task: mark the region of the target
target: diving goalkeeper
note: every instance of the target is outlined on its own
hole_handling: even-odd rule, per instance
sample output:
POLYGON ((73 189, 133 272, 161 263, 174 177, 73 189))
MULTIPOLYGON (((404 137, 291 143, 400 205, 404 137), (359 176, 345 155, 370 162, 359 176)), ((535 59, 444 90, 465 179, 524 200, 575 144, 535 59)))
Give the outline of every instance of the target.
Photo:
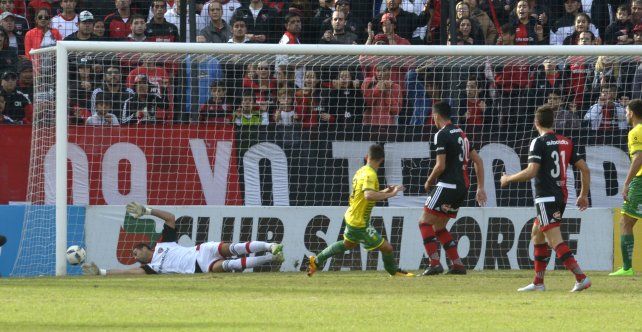
POLYGON ((134 246, 131 254, 142 265, 131 269, 101 269, 94 263, 87 263, 82 266, 84 275, 111 275, 134 274, 165 274, 174 273, 183 274, 229 272, 238 272, 261 265, 273 262, 278 264, 283 262, 283 244, 254 241, 242 243, 207 242, 191 247, 180 246, 177 242, 178 238, 175 226, 175 216, 171 213, 158 209, 153 209, 135 202, 127 204, 126 211, 135 218, 139 218, 145 215, 155 216, 163 220, 164 224, 161 236, 154 247, 146 243, 140 243, 134 246), (267 252, 264 256, 248 257, 237 257, 245 254, 267 252))

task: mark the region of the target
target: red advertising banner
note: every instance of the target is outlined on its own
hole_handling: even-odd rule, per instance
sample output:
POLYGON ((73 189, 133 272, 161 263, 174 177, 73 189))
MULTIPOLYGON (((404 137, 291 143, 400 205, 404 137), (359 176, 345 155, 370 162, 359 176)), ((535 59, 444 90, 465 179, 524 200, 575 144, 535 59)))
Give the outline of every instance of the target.
MULTIPOLYGON (((156 205, 238 205, 243 203, 239 187, 237 160, 234 150, 234 127, 227 125, 193 125, 117 127, 93 126, 70 126, 68 135, 69 139, 68 157, 70 169, 69 182, 70 203, 100 205, 122 204, 134 200, 156 205)), ((29 160, 30 127, 5 127, 0 132, 3 137, 11 136, 15 146, 8 146, 4 141, 1 149, 20 156, 12 158, 4 158, 0 167, 8 168, 4 179, 0 178, 0 183, 9 183, 11 187, 20 187, 20 192, 3 195, 0 204, 10 200, 24 200, 29 160), (7 176, 12 170, 20 176, 7 176)), ((41 185, 35 188, 40 193, 34 199, 53 204, 55 191, 55 148, 52 141, 43 144, 43 149, 37 149, 43 164, 41 185)))
POLYGON ((31 126, 15 125, 0 125, 0 205, 13 201, 25 201, 26 197, 27 183, 29 168, 25 165, 29 165, 31 136, 31 126))

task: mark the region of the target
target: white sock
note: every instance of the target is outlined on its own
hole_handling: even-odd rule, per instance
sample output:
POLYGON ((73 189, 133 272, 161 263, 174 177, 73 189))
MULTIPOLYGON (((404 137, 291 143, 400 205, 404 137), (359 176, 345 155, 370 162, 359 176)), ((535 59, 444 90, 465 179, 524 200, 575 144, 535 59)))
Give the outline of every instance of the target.
POLYGON ((253 257, 245 257, 236 259, 232 259, 224 261, 222 267, 224 271, 229 272, 240 272, 247 268, 251 268, 271 262, 274 256, 270 254, 267 254, 263 256, 253 257))
POLYGON ((269 251, 272 244, 267 242, 259 241, 252 241, 250 242, 238 243, 234 243, 230 245, 230 251, 234 256, 245 255, 245 254, 261 252, 269 251))

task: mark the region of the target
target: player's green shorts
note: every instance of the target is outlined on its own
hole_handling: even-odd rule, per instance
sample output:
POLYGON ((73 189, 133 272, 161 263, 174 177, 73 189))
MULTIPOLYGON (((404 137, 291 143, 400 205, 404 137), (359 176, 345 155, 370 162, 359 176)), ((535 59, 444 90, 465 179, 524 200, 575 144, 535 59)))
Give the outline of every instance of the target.
POLYGON ((634 218, 642 218, 642 177, 636 177, 631 181, 627 195, 627 200, 625 200, 622 206, 622 213, 634 218))
POLYGON ((373 250, 378 248, 385 240, 377 230, 369 224, 366 228, 357 228, 346 224, 344 232, 344 238, 351 242, 355 243, 359 243, 363 244, 366 250, 373 250))

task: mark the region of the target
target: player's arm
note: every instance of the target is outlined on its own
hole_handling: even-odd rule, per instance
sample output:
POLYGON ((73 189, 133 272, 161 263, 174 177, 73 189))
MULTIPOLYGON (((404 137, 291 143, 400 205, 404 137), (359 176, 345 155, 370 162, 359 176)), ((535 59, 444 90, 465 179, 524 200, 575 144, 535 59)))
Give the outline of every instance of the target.
POLYGON ((487 197, 485 191, 485 185, 484 187, 485 179, 484 168, 483 161, 479 155, 475 150, 470 150, 470 157, 473 164, 477 180, 477 185, 476 200, 480 206, 484 206, 487 201, 487 197))
POLYGON ((146 271, 141 267, 134 268, 130 269, 101 269, 93 262, 89 263, 82 264, 83 275, 104 275, 102 276, 110 275, 141 275, 146 274, 146 271))
POLYGON ((590 171, 584 159, 581 159, 574 163, 574 166, 580 170, 581 178, 581 188, 579 196, 577 198, 576 204, 581 212, 588 208, 588 194, 590 186, 590 171))
POLYGON ((127 212, 135 218, 139 218, 145 215, 151 215, 159 218, 163 220, 168 227, 175 228, 175 216, 171 213, 163 210, 157 209, 153 209, 136 202, 132 202, 126 205, 127 212))
POLYGON ((365 199, 369 201, 379 201, 387 199, 395 196, 399 192, 403 191, 405 188, 399 184, 394 186, 390 186, 383 190, 378 191, 371 189, 364 189, 364 195, 365 199))
POLYGON ((633 179, 642 166, 642 158, 640 158, 640 152, 642 152, 642 150, 641 150, 634 152, 633 159, 630 166, 625 182, 624 181, 623 193, 622 193, 624 200, 627 200, 627 196, 630 184, 633 179))
POLYGON ((530 180, 536 176, 540 168, 540 164, 535 162, 530 162, 527 167, 523 170, 517 173, 512 175, 508 175, 504 173, 500 179, 501 187, 506 187, 509 183, 516 182, 525 182, 530 180))
POLYGON ((436 159, 436 163, 431 173, 426 181, 424 186, 427 193, 431 187, 435 185, 437 180, 445 170, 446 164, 446 154, 442 153, 437 155, 436 159))

